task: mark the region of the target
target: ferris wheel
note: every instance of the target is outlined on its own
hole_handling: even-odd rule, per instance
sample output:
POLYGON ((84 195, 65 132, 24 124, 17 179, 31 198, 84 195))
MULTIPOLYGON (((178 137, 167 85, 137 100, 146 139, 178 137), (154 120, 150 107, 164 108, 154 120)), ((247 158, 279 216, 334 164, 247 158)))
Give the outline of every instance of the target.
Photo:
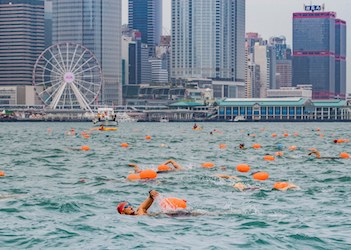
POLYGON ((103 82, 102 71, 97 59, 91 51, 79 44, 71 43, 58 43, 44 50, 38 58, 35 64, 33 72, 33 84, 38 95, 45 105, 52 109, 72 110, 76 109, 91 110, 90 106, 98 97, 103 82))

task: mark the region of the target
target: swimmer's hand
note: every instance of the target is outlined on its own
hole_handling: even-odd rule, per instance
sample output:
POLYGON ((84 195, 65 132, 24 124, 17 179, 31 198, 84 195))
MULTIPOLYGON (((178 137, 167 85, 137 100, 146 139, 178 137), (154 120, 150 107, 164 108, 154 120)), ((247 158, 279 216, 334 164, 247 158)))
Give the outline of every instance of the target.
POLYGON ((159 194, 156 190, 150 190, 149 192, 149 196, 151 199, 155 199, 159 194))
POLYGON ((128 166, 132 167, 136 167, 137 165, 138 164, 129 163, 128 166))

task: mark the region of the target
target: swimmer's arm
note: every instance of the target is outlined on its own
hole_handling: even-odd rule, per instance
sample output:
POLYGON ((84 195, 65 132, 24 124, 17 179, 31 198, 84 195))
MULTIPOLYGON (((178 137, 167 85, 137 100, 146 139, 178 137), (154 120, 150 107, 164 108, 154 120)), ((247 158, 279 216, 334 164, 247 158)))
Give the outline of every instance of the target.
POLYGON ((129 165, 127 166, 134 167, 135 174, 136 173, 140 173, 141 171, 138 166, 137 164, 129 163, 131 164, 127 164, 129 165))
POLYGON ((173 160, 169 160, 165 162, 164 165, 171 164, 172 164, 175 169, 179 170, 184 169, 175 161, 173 160))
POLYGON ((149 193, 149 197, 139 206, 137 210, 137 214, 140 215, 147 214, 147 210, 150 208, 154 201, 154 199, 158 194, 158 192, 154 190, 151 190, 149 193))

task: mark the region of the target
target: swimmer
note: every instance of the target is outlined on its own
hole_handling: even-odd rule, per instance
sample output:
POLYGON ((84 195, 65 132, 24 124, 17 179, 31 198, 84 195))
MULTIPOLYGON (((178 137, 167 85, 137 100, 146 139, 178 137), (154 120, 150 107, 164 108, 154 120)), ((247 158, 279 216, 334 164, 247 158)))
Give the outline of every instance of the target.
POLYGON ((299 186, 296 185, 292 183, 286 182, 276 182, 272 190, 278 190, 283 191, 299 189, 299 186))
POLYGON ((157 191, 153 190, 151 190, 150 192, 149 190, 149 195, 145 200, 144 202, 140 204, 136 211, 134 209, 130 203, 128 202, 123 202, 119 203, 117 207, 117 212, 118 210, 119 214, 128 215, 138 216, 139 215, 148 215, 148 214, 147 210, 150 208, 153 203, 155 199, 159 194, 157 191))
POLYGON ((104 130, 104 126, 101 124, 99 128, 99 130, 104 130))
POLYGON ((233 187, 237 190, 243 192, 243 191, 254 190, 258 190, 261 188, 257 187, 250 187, 240 182, 236 183, 233 187))
POLYGON ((312 152, 311 152, 307 155, 310 155, 308 156, 315 155, 317 159, 333 159, 331 160, 335 159, 339 159, 341 157, 321 157, 320 152, 318 150, 314 149, 313 148, 312 152))
POLYGON ((242 143, 240 144, 239 145, 240 150, 241 149, 245 149, 245 145, 246 144, 242 143))
POLYGON ((239 180, 241 179, 236 176, 231 176, 223 174, 216 174, 215 177, 226 179, 234 179, 239 180))
MULTIPOLYGON (((169 170, 165 171, 157 171, 157 173, 163 172, 176 171, 184 169, 175 161, 173 160, 167 160, 167 161, 160 165, 165 165, 169 166, 169 163, 172 167, 174 167, 169 170)), ((143 170, 140 170, 137 164, 129 163, 131 164, 127 164, 129 165, 127 166, 134 167, 134 172, 137 173, 139 173, 143 170)))
POLYGON ((193 125, 193 129, 197 129, 198 127, 196 123, 193 125))

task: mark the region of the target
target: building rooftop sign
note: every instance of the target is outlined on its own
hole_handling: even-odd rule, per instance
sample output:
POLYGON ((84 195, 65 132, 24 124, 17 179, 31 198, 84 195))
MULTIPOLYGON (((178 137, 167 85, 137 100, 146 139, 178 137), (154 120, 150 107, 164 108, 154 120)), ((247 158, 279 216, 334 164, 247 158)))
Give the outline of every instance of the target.
POLYGON ((322 5, 304 5, 304 10, 307 11, 312 11, 310 12, 319 11, 324 11, 324 4, 322 5))

